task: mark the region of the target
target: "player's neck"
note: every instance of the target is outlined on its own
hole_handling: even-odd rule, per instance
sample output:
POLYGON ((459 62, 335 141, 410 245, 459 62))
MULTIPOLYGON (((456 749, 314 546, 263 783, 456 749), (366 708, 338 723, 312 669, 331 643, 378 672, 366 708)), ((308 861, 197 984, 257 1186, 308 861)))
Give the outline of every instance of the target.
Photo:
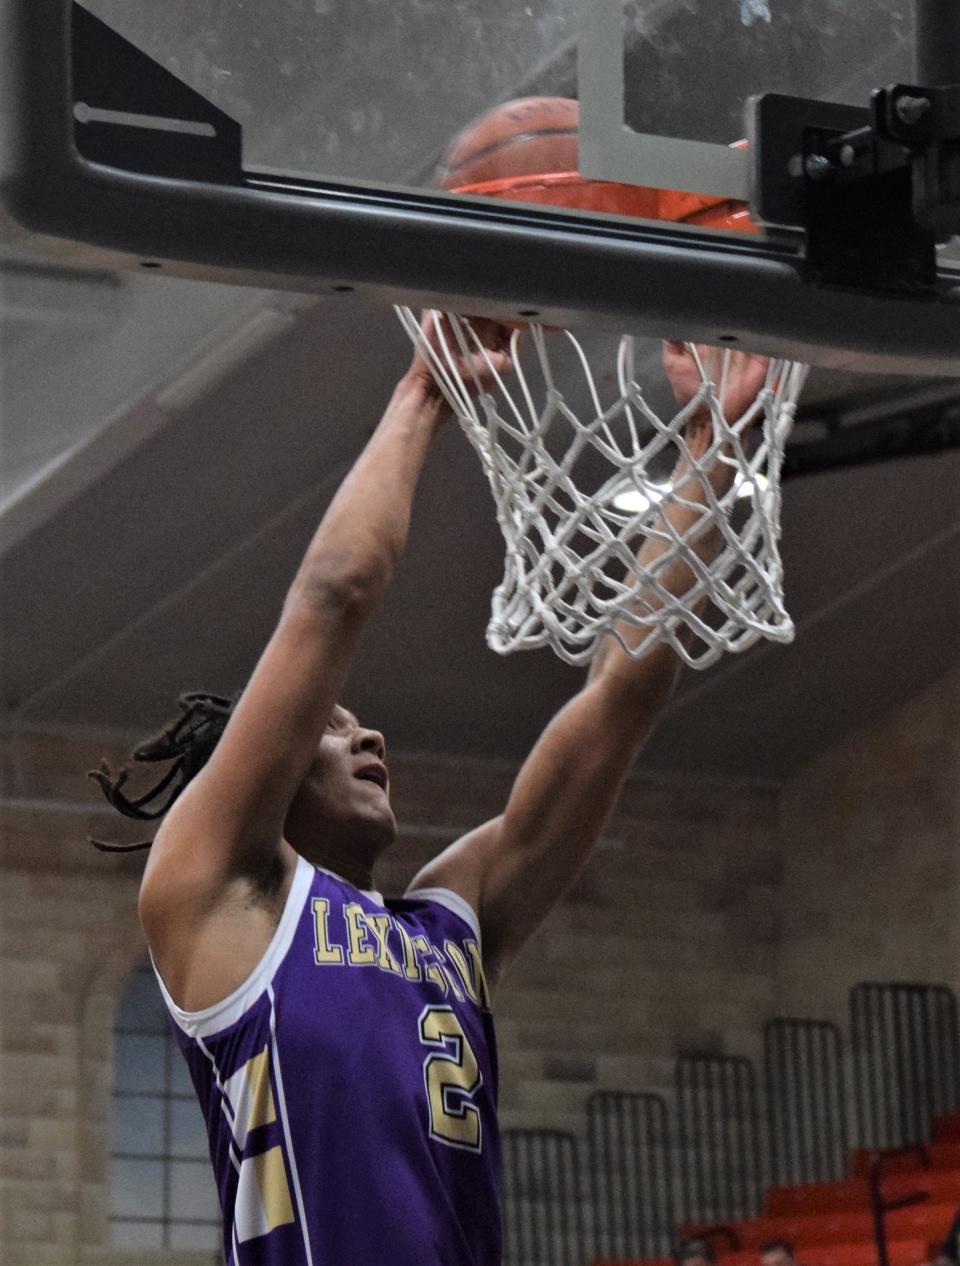
POLYGON ((354 862, 339 862, 333 859, 323 860, 318 860, 314 863, 325 870, 330 871, 363 892, 369 892, 375 889, 372 865, 358 865, 354 862))
POLYGON ((373 874, 377 860, 391 840, 369 838, 364 832, 364 838, 351 837, 333 842, 326 840, 311 847, 297 848, 298 852, 310 863, 333 873, 362 891, 371 891, 375 889, 373 874))

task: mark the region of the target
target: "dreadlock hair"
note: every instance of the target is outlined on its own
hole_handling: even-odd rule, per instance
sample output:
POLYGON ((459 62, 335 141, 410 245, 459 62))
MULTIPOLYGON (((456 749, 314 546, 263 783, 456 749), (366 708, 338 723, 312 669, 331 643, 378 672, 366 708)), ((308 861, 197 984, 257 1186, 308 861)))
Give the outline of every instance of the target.
MULTIPOLYGON (((106 761, 87 775, 97 782, 110 804, 126 817, 141 820, 156 820, 166 813, 187 785, 206 764, 224 731, 239 696, 228 698, 202 692, 188 692, 177 699, 181 715, 169 723, 157 734, 137 746, 131 754, 135 762, 174 762, 161 779, 147 792, 133 800, 123 791, 132 772, 126 765, 114 775, 106 761), (166 793, 166 797, 160 804, 155 802, 166 793)), ((152 841, 127 845, 109 844, 91 838, 89 842, 102 852, 125 853, 150 848, 152 841)))

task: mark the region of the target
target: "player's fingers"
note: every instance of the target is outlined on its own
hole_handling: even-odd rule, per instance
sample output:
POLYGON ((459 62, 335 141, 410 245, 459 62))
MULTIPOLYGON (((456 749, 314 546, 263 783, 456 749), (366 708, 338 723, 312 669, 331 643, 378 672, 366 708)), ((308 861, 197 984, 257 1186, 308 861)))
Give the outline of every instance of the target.
POLYGON ((515 328, 493 319, 487 318, 471 318, 468 324, 471 337, 470 341, 473 346, 480 345, 487 351, 505 349, 509 344, 515 328))
POLYGON ((514 330, 498 321, 488 320, 474 326, 475 332, 483 345, 489 350, 500 352, 509 346, 514 330))
POLYGON ((688 346, 685 342, 677 340, 664 340, 662 350, 663 359, 667 364, 681 358, 688 359, 692 357, 688 346))
POLYGON ((477 355, 473 361, 472 369, 481 385, 490 386, 497 377, 504 377, 512 371, 513 365, 512 359, 508 350, 487 349, 484 355, 477 355))

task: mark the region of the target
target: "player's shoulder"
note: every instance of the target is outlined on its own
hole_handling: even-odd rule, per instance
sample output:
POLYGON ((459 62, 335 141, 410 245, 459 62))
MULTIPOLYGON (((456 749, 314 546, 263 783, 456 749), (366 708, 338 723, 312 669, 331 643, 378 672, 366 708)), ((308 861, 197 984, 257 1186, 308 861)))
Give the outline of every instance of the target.
POLYGON ((457 929, 464 928, 480 941, 480 926, 477 912, 465 898, 448 887, 414 885, 400 898, 390 899, 387 904, 392 913, 400 915, 407 914, 430 921, 450 925, 457 929))

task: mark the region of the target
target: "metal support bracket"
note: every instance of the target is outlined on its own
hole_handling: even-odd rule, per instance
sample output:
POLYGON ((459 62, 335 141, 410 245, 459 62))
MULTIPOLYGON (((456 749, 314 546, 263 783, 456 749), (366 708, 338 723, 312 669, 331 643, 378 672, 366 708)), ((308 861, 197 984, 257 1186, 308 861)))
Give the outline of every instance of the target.
MULTIPOLYGON (((926 162, 939 143, 918 139, 919 155, 886 122, 891 110, 896 118, 903 103, 922 92, 901 86, 875 93, 872 110, 769 93, 750 100, 749 117, 753 156, 751 203, 754 215, 767 224, 805 230, 807 279, 820 286, 867 288, 881 293, 937 296, 937 230, 917 214, 916 162, 926 162)), ((918 124, 927 130, 933 123, 925 115, 918 124)))
POLYGON ((71 4, 74 141, 78 153, 85 159, 112 168, 151 175, 229 184, 241 180, 241 126, 79 4, 71 4))

